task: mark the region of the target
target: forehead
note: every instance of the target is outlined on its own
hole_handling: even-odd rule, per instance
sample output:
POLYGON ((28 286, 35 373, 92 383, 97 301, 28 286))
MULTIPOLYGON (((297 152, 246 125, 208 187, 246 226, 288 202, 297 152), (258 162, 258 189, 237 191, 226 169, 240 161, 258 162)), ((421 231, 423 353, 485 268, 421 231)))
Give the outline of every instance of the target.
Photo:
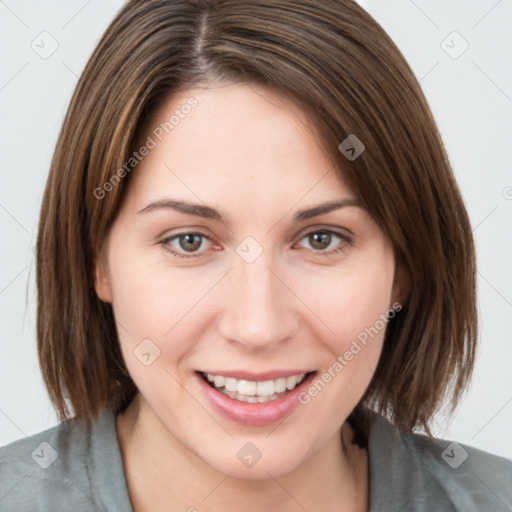
POLYGON ((228 84, 207 88, 193 88, 180 91, 165 99, 145 122, 139 138, 139 145, 144 145, 150 137, 155 145, 138 165, 133 177, 137 184, 135 191, 140 197, 185 187, 191 192, 206 193, 233 190, 239 194, 254 197, 262 195, 279 200, 298 201, 305 193, 323 198, 328 190, 331 197, 339 197, 340 192, 347 192, 312 133, 312 120, 281 93, 255 85, 228 84))

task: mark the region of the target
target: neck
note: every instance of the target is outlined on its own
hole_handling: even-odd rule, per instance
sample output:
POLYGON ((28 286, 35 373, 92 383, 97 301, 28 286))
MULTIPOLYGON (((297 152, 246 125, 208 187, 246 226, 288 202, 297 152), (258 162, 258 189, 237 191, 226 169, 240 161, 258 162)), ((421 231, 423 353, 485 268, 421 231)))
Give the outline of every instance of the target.
POLYGON ((117 416, 117 430, 130 498, 134 512, 169 510, 211 512, 220 510, 269 511, 290 512, 300 510, 349 511, 366 512, 368 508, 368 462, 366 450, 352 444, 353 431, 347 421, 343 426, 320 450, 287 475, 275 479, 270 473, 268 478, 257 480, 240 479, 217 471, 206 463, 170 434, 138 394, 124 413, 117 416))

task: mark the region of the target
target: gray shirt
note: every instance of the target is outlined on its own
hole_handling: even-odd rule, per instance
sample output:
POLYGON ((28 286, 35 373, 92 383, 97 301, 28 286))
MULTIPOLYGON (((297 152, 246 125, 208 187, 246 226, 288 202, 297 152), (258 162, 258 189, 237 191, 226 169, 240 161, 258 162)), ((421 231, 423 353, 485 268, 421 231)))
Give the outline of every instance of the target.
MULTIPOLYGON (((53 512, 60 511, 87 512, 91 511, 132 512, 125 478, 114 413, 105 407, 97 420, 90 428, 74 420, 61 423, 55 427, 0 448, 0 512, 53 512)), ((382 417, 372 412, 368 446, 370 473, 370 512, 473 511, 497 512, 512 510, 512 461, 465 445, 398 431, 382 417)))

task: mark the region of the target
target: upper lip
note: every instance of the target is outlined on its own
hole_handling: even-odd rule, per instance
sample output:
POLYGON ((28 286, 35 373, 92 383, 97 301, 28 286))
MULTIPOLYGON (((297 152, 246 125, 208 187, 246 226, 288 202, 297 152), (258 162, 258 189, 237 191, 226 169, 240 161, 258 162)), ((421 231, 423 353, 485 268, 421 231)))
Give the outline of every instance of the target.
POLYGON ((316 370, 304 369, 292 369, 288 370, 270 370, 263 372, 257 373, 241 370, 198 370, 202 373, 234 378, 238 380, 245 380, 259 382, 274 380, 281 378, 285 378, 290 376, 306 374, 316 370))

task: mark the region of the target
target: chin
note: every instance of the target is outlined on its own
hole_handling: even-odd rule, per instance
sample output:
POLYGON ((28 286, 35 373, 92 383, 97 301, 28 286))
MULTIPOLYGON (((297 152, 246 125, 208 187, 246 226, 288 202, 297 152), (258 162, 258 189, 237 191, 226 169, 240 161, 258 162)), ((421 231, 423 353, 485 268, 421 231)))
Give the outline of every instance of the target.
MULTIPOLYGON (((211 445, 195 452, 203 461, 214 470, 237 479, 255 481, 283 477, 291 473, 299 467, 304 460, 306 454, 300 454, 293 445, 288 444, 287 451, 280 448, 284 443, 279 441, 276 435, 275 444, 265 441, 259 442, 257 438, 250 438, 230 440, 229 446, 217 445, 218 450, 212 451, 211 445)), ((305 446, 301 442, 298 446, 305 446)))

